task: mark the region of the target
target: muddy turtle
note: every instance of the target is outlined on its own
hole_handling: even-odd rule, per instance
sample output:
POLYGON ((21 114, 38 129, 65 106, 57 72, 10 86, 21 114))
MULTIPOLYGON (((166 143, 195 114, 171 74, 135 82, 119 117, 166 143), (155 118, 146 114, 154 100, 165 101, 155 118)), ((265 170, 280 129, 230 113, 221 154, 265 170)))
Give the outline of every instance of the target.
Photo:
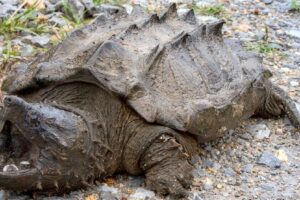
POLYGON ((227 130, 239 126, 241 122, 253 116, 274 117, 286 114, 294 125, 300 127, 300 115, 294 103, 284 92, 269 81, 271 73, 262 66, 260 58, 255 54, 243 51, 238 42, 231 39, 223 39, 221 31, 223 21, 203 25, 199 25, 192 10, 183 17, 177 17, 176 5, 171 5, 168 10, 159 15, 149 15, 137 8, 129 15, 120 10, 114 13, 98 16, 92 24, 74 31, 60 44, 28 65, 22 65, 4 81, 2 89, 6 92, 0 118, 4 124, 1 134, 1 150, 3 170, 0 174, 0 186, 5 189, 21 191, 63 192, 87 186, 95 181, 124 170, 132 175, 145 174, 147 186, 161 194, 171 194, 178 197, 184 196, 192 180, 190 159, 197 151, 197 143, 207 141, 223 135, 227 130), (27 165, 24 169, 24 160, 27 165))

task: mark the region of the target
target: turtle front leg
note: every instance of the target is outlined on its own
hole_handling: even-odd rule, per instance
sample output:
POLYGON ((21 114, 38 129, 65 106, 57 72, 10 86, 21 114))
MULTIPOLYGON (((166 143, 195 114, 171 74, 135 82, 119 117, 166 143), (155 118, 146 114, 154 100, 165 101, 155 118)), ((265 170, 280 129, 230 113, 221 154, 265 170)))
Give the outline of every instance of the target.
POLYGON ((175 198, 183 197, 187 196, 187 189, 191 186, 193 178, 191 173, 194 167, 189 163, 190 156, 184 149, 184 148, 174 136, 164 134, 155 140, 146 152, 140 163, 141 167, 146 174, 146 186, 151 189, 154 190, 160 194, 165 195, 169 194, 175 198))
POLYGON ((282 116, 283 114, 287 115, 291 122, 296 128, 300 128, 300 111, 298 110, 296 105, 294 101, 289 97, 287 93, 277 86, 269 82, 268 81, 266 88, 266 98, 263 104, 259 108, 256 114, 259 116, 267 118, 276 117, 282 116))
POLYGON ((179 133, 167 127, 144 124, 134 129, 134 135, 127 144, 124 154, 123 161, 124 168, 131 174, 135 175, 144 173, 146 177, 146 186, 160 194, 165 195, 169 194, 175 198, 182 197, 187 194, 187 190, 191 185, 193 180, 192 173, 193 167, 190 162, 191 157, 197 153, 197 140, 190 135, 182 133, 179 133))

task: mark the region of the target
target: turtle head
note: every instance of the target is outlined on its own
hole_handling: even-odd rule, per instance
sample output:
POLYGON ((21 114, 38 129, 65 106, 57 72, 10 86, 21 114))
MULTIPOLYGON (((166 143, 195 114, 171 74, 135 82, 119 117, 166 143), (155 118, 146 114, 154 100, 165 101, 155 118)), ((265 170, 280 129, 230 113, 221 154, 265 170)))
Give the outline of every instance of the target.
POLYGON ((88 180, 92 178, 93 174, 93 170, 91 164, 91 159, 89 155, 92 146, 89 142, 89 131, 88 126, 85 120, 82 116, 67 109, 60 108, 56 106, 42 103, 29 103, 22 99, 16 96, 6 96, 3 101, 4 103, 0 114, 2 125, 2 130, 0 134, 0 187, 5 189, 23 191, 32 191, 36 190, 51 191, 57 192, 84 186, 86 185, 88 180))

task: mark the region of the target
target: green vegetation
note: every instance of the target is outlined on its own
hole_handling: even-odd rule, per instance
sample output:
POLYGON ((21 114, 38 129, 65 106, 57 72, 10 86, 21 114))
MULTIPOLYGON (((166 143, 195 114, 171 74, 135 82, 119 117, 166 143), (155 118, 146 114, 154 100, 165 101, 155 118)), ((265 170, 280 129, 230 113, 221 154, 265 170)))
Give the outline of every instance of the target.
MULTIPOLYGON (((82 25, 82 22, 83 16, 77 16, 77 15, 74 10, 68 2, 64 0, 62 0, 63 10, 64 8, 65 13, 66 13, 68 14, 64 17, 68 20, 74 22, 76 27, 78 27, 82 25)), ((81 14, 84 15, 84 14, 85 13, 81 14)))
POLYGON ((33 8, 27 8, 23 13, 17 14, 12 14, 9 18, 2 20, 0 20, 0 35, 4 35, 6 39, 7 38, 10 38, 14 37, 21 32, 27 32, 32 34, 35 35, 48 32, 47 23, 41 20, 38 16, 38 12, 33 8))
POLYGON ((225 9, 223 5, 219 5, 220 4, 216 5, 206 6, 202 6, 192 5, 191 7, 195 12, 196 13, 201 15, 214 16, 220 16, 225 14, 225 9))
POLYGON ((10 41, 8 41, 4 46, 4 48, 2 52, 4 60, 6 60, 12 57, 15 57, 19 55, 19 53, 18 49, 17 49, 14 47, 12 45, 10 41))
POLYGON ((117 5, 121 5, 129 2, 127 1, 129 0, 93 0, 94 4, 98 5, 101 4, 108 4, 117 5))
POLYGON ((273 53, 277 52, 277 49, 271 46, 268 42, 260 41, 261 42, 253 43, 247 43, 245 46, 247 50, 256 51, 260 53, 267 54, 273 53))
POLYGON ((255 51, 266 55, 267 56, 275 56, 275 55, 281 58, 284 58, 286 55, 278 49, 275 47, 274 43, 270 42, 269 39, 269 33, 267 25, 265 28, 265 36, 260 41, 256 42, 251 42, 247 43, 244 45, 246 50, 253 51, 255 51))
POLYGON ((294 12, 299 12, 300 14, 300 2, 297 0, 291 0, 290 10, 294 12))

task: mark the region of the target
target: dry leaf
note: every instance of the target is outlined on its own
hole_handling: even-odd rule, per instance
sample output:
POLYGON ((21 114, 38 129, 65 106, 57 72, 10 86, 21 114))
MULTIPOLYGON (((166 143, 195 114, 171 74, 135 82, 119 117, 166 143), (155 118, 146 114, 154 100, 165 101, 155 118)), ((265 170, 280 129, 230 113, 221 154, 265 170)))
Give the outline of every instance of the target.
POLYGON ((24 0, 25 6, 31 8, 33 7, 39 10, 42 9, 46 8, 45 7, 45 3, 44 0, 24 0))

